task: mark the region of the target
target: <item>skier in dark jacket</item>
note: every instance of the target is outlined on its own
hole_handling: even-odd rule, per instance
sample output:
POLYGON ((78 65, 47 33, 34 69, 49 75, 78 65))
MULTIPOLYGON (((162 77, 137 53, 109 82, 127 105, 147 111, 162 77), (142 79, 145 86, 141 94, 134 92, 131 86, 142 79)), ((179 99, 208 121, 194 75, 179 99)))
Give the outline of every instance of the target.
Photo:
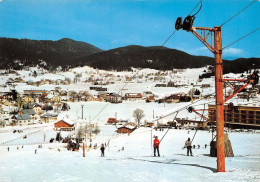
POLYGON ((104 157, 104 153, 105 149, 104 144, 102 144, 100 149, 101 151, 101 157, 104 157))
POLYGON ((160 157, 159 150, 159 146, 160 142, 157 136, 156 136, 154 140, 154 147, 153 145, 154 149, 154 156, 156 156, 156 151, 157 149, 158 157, 160 157))

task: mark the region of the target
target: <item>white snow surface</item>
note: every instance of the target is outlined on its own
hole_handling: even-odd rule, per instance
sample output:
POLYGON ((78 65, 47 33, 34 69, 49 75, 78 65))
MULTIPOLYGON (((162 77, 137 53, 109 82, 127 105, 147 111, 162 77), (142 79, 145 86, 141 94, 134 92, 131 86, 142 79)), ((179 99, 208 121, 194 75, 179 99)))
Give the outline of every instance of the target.
MULTIPOLYGON (((139 128, 129 135, 120 134, 114 135, 113 133, 116 128, 113 126, 102 125, 101 128, 101 133, 99 137, 93 139, 92 143, 97 143, 99 147, 103 143, 110 141, 105 151, 105 157, 100 157, 100 149, 86 149, 86 157, 83 157, 83 152, 82 148, 77 152, 67 151, 66 144, 56 143, 49 144, 48 141, 51 135, 55 136, 52 127, 46 127, 42 130, 33 134, 27 136, 27 139, 19 139, 6 144, 0 147, 0 181, 91 181, 95 182, 100 181, 116 182, 129 181, 145 181, 149 182, 154 181, 260 181, 260 157, 259 153, 260 147, 259 133, 229 133, 229 135, 235 155, 235 157, 226 158, 226 173, 216 173, 216 158, 209 156, 209 143, 211 139, 211 134, 207 131, 198 131, 194 139, 193 143, 197 147, 193 151, 194 156, 190 157, 186 156, 186 149, 182 149, 187 138, 194 136, 195 130, 191 130, 188 135, 187 130, 182 130, 170 129, 161 142, 160 147, 160 151, 161 157, 153 157, 153 150, 151 144, 151 136, 157 135, 160 140, 166 131, 156 131, 149 128, 139 128), (43 143, 43 132, 47 135, 47 141, 43 143), (37 148, 38 144, 42 144, 43 148, 37 148), (10 147, 10 152, 7 151, 7 147, 10 147), (201 145, 200 150, 196 145, 201 145), (206 149, 204 144, 208 144, 206 149), (37 149, 37 154, 35 154, 35 149, 37 149)), ((0 136, 3 137, 3 132, 10 137, 17 134, 11 133, 12 129, 6 129, 5 131, 1 130, 0 136)), ((66 131, 60 135, 66 136, 66 131)), ((89 140, 87 140, 85 145, 89 145, 89 140)))
MULTIPOLYGON (((65 144, 55 142, 49 144, 49 139, 57 137, 52 124, 43 124, 28 126, 0 128, 0 182, 23 181, 29 182, 40 181, 46 182, 59 181, 72 181, 78 182, 82 181, 93 182, 126 182, 130 181, 145 182, 202 181, 251 181, 260 182, 260 132, 230 132, 229 136, 235 156, 226 158, 226 173, 217 173, 217 165, 216 158, 209 157, 211 136, 212 134, 207 131, 198 131, 192 143, 197 146, 193 151, 194 157, 186 157, 186 149, 182 149, 188 137, 193 138, 195 131, 179 130, 173 129, 161 131, 156 131, 149 128, 139 128, 129 135, 116 134, 116 127, 105 124, 109 117, 125 120, 134 121, 132 114, 136 107, 144 110, 145 116, 143 120, 152 121, 158 119, 161 124, 173 119, 176 111, 192 103, 175 103, 169 104, 147 103, 140 101, 134 102, 125 101, 119 104, 109 104, 105 102, 87 102, 69 103, 71 110, 59 113, 58 120, 62 119, 74 122, 79 126, 88 122, 97 123, 102 133, 93 136, 91 146, 110 142, 105 151, 105 157, 100 157, 100 150, 91 148, 86 149, 86 157, 82 156, 83 152, 82 148, 77 152, 68 151, 65 144), (160 151, 161 157, 153 157, 152 139, 156 135, 161 140, 166 133, 160 145, 160 151), (83 121, 81 119, 81 105, 84 105, 84 112, 83 121), (16 129, 23 130, 23 133, 12 133, 16 129), (202 146, 198 150, 197 145, 202 146), (41 144, 42 148, 37 147, 41 144), (34 153, 37 148, 37 154, 34 153), (26 134, 27 138, 23 139, 26 134), (10 150, 8 153, 7 146, 10 150)), ((11 86, 3 87, 8 79, 20 77, 26 81, 39 81, 45 79, 62 79, 69 78, 73 80, 76 74, 82 74, 80 82, 68 85, 42 85, 38 87, 29 86, 24 83, 17 83, 15 88, 19 93, 29 89, 46 90, 52 90, 57 86, 63 90, 88 91, 91 84, 83 82, 92 74, 96 78, 102 78, 101 74, 113 74, 122 80, 106 86, 109 92, 119 92, 122 87, 125 87, 121 94, 151 91, 160 98, 174 93, 187 92, 192 88, 191 83, 195 85, 210 84, 210 88, 199 88, 203 95, 214 93, 214 78, 203 79, 202 82, 198 82, 198 77, 207 68, 185 69, 180 72, 168 75, 165 81, 173 81, 177 84, 187 84, 188 86, 180 88, 166 87, 155 87, 155 83, 163 83, 159 81, 142 79, 143 83, 139 83, 139 79, 134 80, 125 86, 125 76, 133 76, 137 70, 133 68, 130 72, 118 72, 93 69, 89 67, 75 68, 70 71, 51 74, 35 67, 25 71, 18 71, 19 76, 11 74, 0 77, 0 91, 10 91, 11 86), (29 76, 35 70, 44 74, 35 77, 29 76)), ((193 119, 197 117, 185 109, 178 113, 179 118, 193 119)), ((215 104, 213 99, 193 103, 197 109, 202 109, 205 103, 215 104)), ((143 69, 136 76, 151 73, 156 74, 159 70, 143 69)), ((245 100, 236 98, 231 100, 234 104, 241 104, 245 100)), ((62 137, 69 135, 75 135, 75 132, 61 132, 62 137)), ((259 105, 259 96, 253 99, 253 103, 259 105)), ((229 74, 224 77, 240 78, 235 74, 229 74)), ((87 139, 84 143, 89 146, 91 140, 87 139)), ((252 104, 252 101, 244 104, 252 104)))

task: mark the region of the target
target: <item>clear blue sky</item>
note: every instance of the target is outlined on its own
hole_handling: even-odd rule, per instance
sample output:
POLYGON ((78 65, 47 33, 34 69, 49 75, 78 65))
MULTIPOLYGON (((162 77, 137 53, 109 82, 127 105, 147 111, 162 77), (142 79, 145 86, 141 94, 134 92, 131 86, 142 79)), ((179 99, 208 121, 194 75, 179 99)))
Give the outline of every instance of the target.
MULTIPOLYGON (((65 37, 86 42, 105 50, 130 45, 135 45, 150 46, 161 45, 174 30, 175 19, 179 16, 185 17, 200 0, 0 0, 0 37, 20 38, 24 38, 40 40, 57 40, 65 37)), ((221 24, 251 2, 251 0, 204 0, 202 10, 196 17, 194 26, 214 27, 221 24)), ((260 2, 258 1, 227 24, 223 26, 223 46, 227 45, 260 26, 260 2)), ((212 56, 211 52, 204 48, 203 44, 191 33, 180 30, 167 42, 166 47, 178 49, 194 55, 201 55, 212 56)), ((260 57, 260 30, 229 48, 223 54, 223 58, 254 57, 260 57)))

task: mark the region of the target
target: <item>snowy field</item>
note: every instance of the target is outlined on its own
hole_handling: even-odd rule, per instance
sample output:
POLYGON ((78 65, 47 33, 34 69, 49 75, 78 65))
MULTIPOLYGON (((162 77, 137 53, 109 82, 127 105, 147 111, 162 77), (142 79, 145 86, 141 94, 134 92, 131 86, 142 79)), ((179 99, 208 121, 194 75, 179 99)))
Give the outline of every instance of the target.
MULTIPOLYGON (((194 139, 193 143, 197 147, 193 151, 194 157, 186 157, 186 149, 182 149, 187 138, 194 136, 195 131, 191 130, 188 135, 188 130, 182 130, 170 129, 162 141, 160 147, 160 151, 161 157, 152 157, 153 153, 151 145, 151 136, 157 135, 160 140, 167 131, 156 131, 149 128, 140 128, 136 130, 130 135, 117 135, 111 136, 115 126, 103 126, 101 129, 101 137, 94 139, 93 143, 98 142, 98 146, 102 143, 110 141, 105 151, 105 157, 100 157, 100 149, 90 149, 86 150, 86 158, 82 156, 82 148, 77 152, 67 151, 65 144, 56 143, 50 144, 43 142, 42 131, 38 133, 32 134, 26 139, 17 140, 16 142, 11 142, 10 145, 0 146, 0 181, 8 182, 11 181, 80 181, 101 181, 114 182, 131 181, 150 182, 157 181, 161 182, 172 181, 254 181, 256 182, 260 180, 260 153, 259 155, 260 146, 259 133, 229 133, 229 137, 231 141, 235 157, 230 158, 226 158, 226 173, 216 173, 216 158, 209 157, 209 145, 211 138, 211 134, 207 131, 198 131, 194 139), (27 144, 36 140, 44 146, 38 149, 36 144, 27 144), (199 150, 196 145, 201 145, 199 150), (7 152, 7 146, 11 148, 7 152), (34 153, 37 148, 37 154, 34 153), (23 148, 20 147, 24 143, 23 148), (207 148, 204 147, 207 143, 207 148), (19 145, 19 150, 16 149, 19 145)), ((52 133, 52 127, 45 130, 48 136, 52 133)), ((8 135, 14 135, 10 131, 8 135)))
MULTIPOLYGON (((100 149, 87 148, 85 159, 82 155, 82 148, 77 152, 68 151, 65 144, 57 142, 49 143, 49 139, 57 137, 52 124, 43 124, 0 128, 0 182, 24 181, 29 182, 39 181, 48 182, 56 181, 95 182, 126 182, 130 181, 147 182, 200 181, 256 181, 260 181, 260 132, 233 132, 229 133, 235 157, 226 158, 226 173, 217 173, 217 165, 216 158, 209 157, 210 149, 211 134, 207 131, 198 131, 192 143, 197 146, 193 151, 194 157, 186 157, 186 149, 182 149, 188 137, 193 138, 195 131, 170 129, 161 142, 160 149, 161 157, 153 157, 152 139, 155 134, 160 140, 168 130, 156 131, 149 128, 139 128, 129 135, 122 135, 116 134, 116 127, 105 124, 109 117, 115 117, 120 120, 134 121, 133 112, 136 108, 144 110, 145 117, 141 121, 157 121, 163 123, 173 120, 177 111, 179 111, 177 117, 190 119, 201 120, 193 113, 189 113, 186 108, 192 104, 197 109, 202 109, 209 104, 215 104, 213 99, 183 103, 159 104, 154 102, 146 103, 142 100, 134 102, 125 101, 119 104, 111 104, 104 102, 69 102, 70 110, 59 113, 58 120, 62 119, 75 122, 77 127, 88 122, 97 123, 101 132, 97 135, 92 137, 92 147, 95 143, 99 146, 103 143, 109 143, 105 151, 105 157, 100 157, 100 149), (22 133, 13 133, 14 130, 23 130, 22 133), (82 121, 82 106, 84 106, 82 121), (202 146, 198 150, 197 145, 202 146), (37 147, 42 144, 42 148, 37 147), (37 154, 34 153, 37 148, 37 154), (26 134, 27 138, 23 139, 26 134)), ((62 79, 69 78, 73 80, 76 74, 83 74, 79 82, 68 85, 53 85, 29 86, 24 83, 16 83, 15 88, 18 92, 29 89, 46 90, 52 90, 57 86, 66 91, 88 91, 91 84, 84 81, 92 74, 97 78, 101 77, 105 79, 104 74, 113 74, 122 80, 106 86, 109 92, 115 92, 120 94, 150 91, 160 98, 181 92, 187 93, 193 88, 197 88, 192 85, 211 84, 211 88, 199 89, 203 95, 214 93, 214 77, 208 78, 198 83, 198 77, 207 68, 186 69, 176 73, 172 73, 165 77, 165 82, 172 81, 179 85, 184 84, 189 85, 181 88, 169 87, 154 87, 160 81, 147 80, 143 77, 140 84, 138 79, 134 79, 131 83, 126 84, 124 80, 125 76, 131 77, 137 72, 136 68, 131 72, 118 72, 99 70, 87 67, 73 69, 67 72, 60 72, 53 74, 46 72, 42 75, 35 77, 30 76, 34 70, 41 72, 36 68, 32 68, 28 71, 18 71, 19 76, 11 74, 0 77, 0 91, 9 91, 13 86, 4 87, 6 82, 10 78, 22 77, 26 81, 38 81, 46 79, 62 79), (120 91, 121 87, 125 90, 120 91)), ((260 100, 259 96, 248 101, 241 99, 230 99, 235 104, 254 105, 259 106, 260 100)), ((156 73, 159 70, 143 69, 137 75, 156 73)), ((61 132, 62 137, 75 134, 74 132, 61 132)), ((229 74, 224 77, 239 78, 239 75, 229 74)), ((90 146, 90 140, 86 139, 85 144, 90 146)))

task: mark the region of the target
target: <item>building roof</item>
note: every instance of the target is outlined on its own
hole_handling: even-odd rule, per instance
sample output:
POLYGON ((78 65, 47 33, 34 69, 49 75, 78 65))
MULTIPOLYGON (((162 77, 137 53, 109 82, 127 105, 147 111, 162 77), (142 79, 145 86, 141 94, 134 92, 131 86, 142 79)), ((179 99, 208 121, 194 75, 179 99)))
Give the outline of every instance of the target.
POLYGON ((23 109, 20 111, 24 114, 32 115, 37 113, 32 109, 23 109))
POLYGON ((61 122, 63 122, 71 126, 75 125, 73 124, 75 123, 71 121, 67 121, 61 120, 59 121, 58 121, 54 124, 61 122))
POLYGON ((43 118, 48 118, 57 117, 59 115, 55 114, 45 113, 45 114, 40 117, 43 118))
POLYGON ((142 98, 142 94, 140 93, 126 93, 126 96, 129 98, 142 98))
POLYGON ((116 118, 109 118, 107 122, 116 122, 117 121, 116 118))
POLYGON ((15 116, 17 120, 27 120, 31 119, 30 115, 26 114, 20 114, 15 116))

